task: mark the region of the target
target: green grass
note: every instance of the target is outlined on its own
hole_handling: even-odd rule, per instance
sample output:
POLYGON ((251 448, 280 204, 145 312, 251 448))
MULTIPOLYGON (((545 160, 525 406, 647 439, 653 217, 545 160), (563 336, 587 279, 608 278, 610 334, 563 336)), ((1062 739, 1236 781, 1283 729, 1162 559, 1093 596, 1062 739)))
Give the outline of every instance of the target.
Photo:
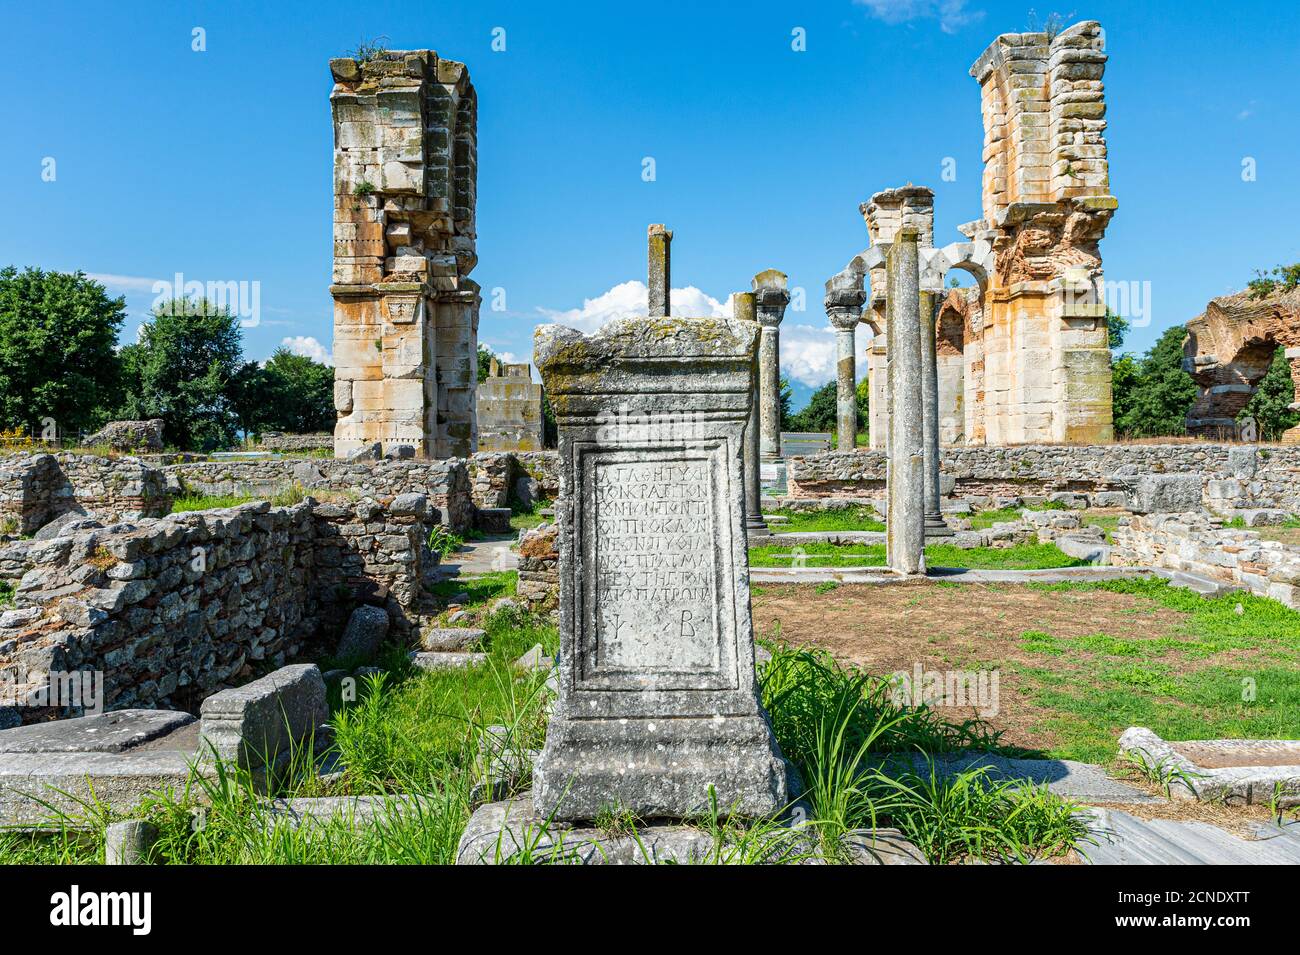
MULTIPOLYGON (((267 500, 275 507, 286 507, 301 503, 308 495, 308 491, 301 485, 295 484, 277 492, 271 496, 231 495, 208 495, 188 491, 173 499, 172 513, 176 513, 234 507, 261 500, 267 500)), ((324 492, 330 496, 335 492, 324 492)))
POLYGON ((1031 702, 1047 711, 1040 723, 1059 739, 1050 756, 1110 764, 1116 757, 1116 737, 1130 725, 1147 726, 1165 739, 1238 738, 1297 738, 1300 734, 1300 614, 1271 599, 1236 593, 1207 598, 1154 578, 1029 586, 1049 591, 1106 591, 1133 595, 1140 600, 1131 631, 1121 636, 1103 633, 1061 638, 1042 631, 1027 631, 1021 635, 1021 649, 1044 658, 1044 667, 1014 666, 1029 688, 1031 702), (1153 610, 1176 610, 1181 620, 1169 631, 1148 635, 1141 618, 1153 610))
POLYGON ((512 515, 510 521, 511 528, 517 531, 535 527, 550 519, 539 513, 544 509, 552 507, 551 502, 541 499, 535 500, 531 506, 525 506, 516 498, 511 497, 510 504, 512 515))
POLYGON ((841 531, 857 530, 866 531, 885 531, 885 526, 879 519, 874 509, 863 507, 853 507, 828 511, 805 512, 786 509, 764 513, 788 517, 788 523, 771 524, 774 533, 841 531))
MULTIPOLYGON (((980 548, 962 549, 948 544, 930 545, 925 548, 927 566, 978 569, 1041 569, 1087 565, 1086 561, 1068 557, 1053 544, 1020 544, 1005 548, 980 548)), ((803 566, 844 568, 864 566, 882 566, 886 563, 884 544, 857 544, 837 545, 820 542, 797 544, 806 559, 803 566)), ((749 548, 750 565, 757 567, 783 567, 792 565, 795 544, 766 544, 749 548)))
POLYGON ((761 695, 783 753, 799 768, 806 786, 805 796, 823 853, 834 858, 842 853, 842 837, 852 829, 896 826, 937 865, 969 858, 1023 861, 1059 854, 1081 843, 1087 834, 1072 805, 1040 787, 990 781, 982 769, 942 778, 931 769, 916 770, 911 762, 890 762, 886 754, 939 753, 971 748, 1001 750, 999 734, 975 718, 956 724, 943 720, 931 708, 896 705, 887 681, 835 662, 825 653, 776 646, 771 660, 759 668, 761 695))
POLYGON ((518 581, 517 571, 492 571, 477 577, 463 578, 439 582, 427 588, 432 594, 445 600, 457 594, 463 593, 468 595, 468 600, 463 602, 464 606, 471 609, 501 597, 510 597, 515 595, 518 581))
POLYGON ((12 605, 14 598, 14 588, 12 584, 4 581, 0 581, 0 609, 12 605))
POLYGON ((240 495, 216 495, 187 494, 174 498, 171 513, 176 513, 234 507, 251 502, 258 499, 250 496, 240 495))
MULTIPOLYGON (((214 777, 195 776, 183 790, 147 798, 125 817, 150 819, 161 831, 154 862, 176 864, 446 864, 453 861, 455 848, 474 804, 471 791, 482 775, 476 761, 484 726, 505 725, 512 743, 525 750, 540 746, 544 736, 548 695, 544 687, 545 673, 515 671, 513 661, 537 642, 554 653, 559 635, 548 619, 504 609, 486 621, 488 662, 465 670, 434 672, 413 671, 401 666, 362 681, 358 701, 341 706, 334 690, 334 743, 344 773, 329 795, 374 795, 383 801, 378 827, 370 829, 340 818, 297 829, 274 817, 246 774, 220 764, 214 777), (400 800, 399 794, 418 794, 416 801, 400 800)), ((103 826, 115 818, 104 805, 88 801, 78 813, 62 816, 63 833, 39 839, 16 833, 0 833, 0 862, 11 864, 48 863, 95 863, 103 861, 103 826)), ((323 784, 310 768, 304 750, 294 754, 292 769, 275 790, 275 795, 322 795, 323 784)))
MULTIPOLYGON (((152 862, 178 864, 447 864, 476 801, 473 784, 483 779, 476 759, 485 726, 504 725, 513 746, 527 751, 544 739, 547 697, 542 674, 519 674, 510 662, 537 641, 553 652, 558 636, 548 620, 503 610, 488 621, 489 661, 465 671, 434 673, 393 672, 367 679, 358 701, 338 709, 332 718, 343 775, 332 794, 374 795, 384 801, 376 827, 354 826, 344 817, 295 828, 272 815, 246 775, 220 765, 215 776, 197 777, 184 790, 148 798, 128 815, 153 821, 161 831, 152 862)), ((759 667, 760 691, 779 743, 802 772, 812 816, 801 828, 786 829, 778 818, 742 821, 731 819, 710 790, 704 815, 695 822, 713 838, 701 862, 734 864, 799 861, 815 853, 842 859, 844 834, 860 827, 896 825, 937 864, 974 858, 1023 861, 1064 851, 1085 837, 1072 805, 1043 790, 991 782, 978 771, 942 781, 923 772, 890 768, 888 753, 999 747, 998 734, 977 719, 951 724, 928 708, 896 705, 886 681, 837 664, 825 654, 775 646, 772 659, 759 667)), ((41 839, 0 833, 0 863, 95 863, 103 860, 102 831, 113 816, 101 805, 90 803, 63 822, 86 827, 41 839)), ((278 795, 319 795, 323 787, 299 752, 278 795)), ((611 833, 639 840, 636 816, 611 811, 605 822, 611 833)), ((551 863, 573 861, 530 843, 511 863, 551 863)), ((518 798, 529 784, 526 768, 511 790, 518 798)))

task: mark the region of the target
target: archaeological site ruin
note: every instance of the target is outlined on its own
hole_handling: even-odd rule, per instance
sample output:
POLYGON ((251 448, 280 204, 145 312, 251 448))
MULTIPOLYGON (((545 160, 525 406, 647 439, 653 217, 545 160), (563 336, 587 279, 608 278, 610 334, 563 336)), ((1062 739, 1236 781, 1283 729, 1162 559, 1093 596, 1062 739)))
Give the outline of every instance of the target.
MULTIPOLYGON (((1300 424, 1268 444, 1240 424, 1275 360, 1289 363, 1289 411, 1300 411, 1300 289, 1268 286, 1214 298, 1187 326, 1180 383, 1196 392, 1183 435, 1133 441, 1120 430, 1101 243, 1119 205, 1110 185, 1104 76, 1110 55, 1098 21, 998 35, 969 67, 936 58, 927 68, 957 72, 982 116, 981 218, 936 235, 936 191, 923 181, 859 182, 866 248, 834 250, 806 319, 798 263, 741 242, 721 298, 701 292, 710 235, 681 221, 636 223, 616 239, 548 218, 578 310, 493 305, 485 321, 527 323, 531 356, 480 334, 477 234, 479 99, 465 62, 375 42, 320 66, 333 124, 331 280, 334 432, 329 433, 329 369, 316 366, 323 420, 209 449, 171 443, 169 409, 123 412, 69 440, 0 441, 0 863, 144 865, 633 863, 936 865, 1300 864, 1300 424), (825 352, 824 428, 790 425, 790 357, 812 331, 825 352), (591 306, 577 266, 604 241, 618 267, 637 271, 634 306, 611 316, 591 306)), ((478 61, 487 163, 490 95, 514 69, 478 61)), ((483 284, 490 289, 512 264, 490 258, 485 220, 483 284)), ((671 186, 643 178, 644 192, 673 214, 671 186)), ((520 148, 492 118, 496 148, 520 148)))

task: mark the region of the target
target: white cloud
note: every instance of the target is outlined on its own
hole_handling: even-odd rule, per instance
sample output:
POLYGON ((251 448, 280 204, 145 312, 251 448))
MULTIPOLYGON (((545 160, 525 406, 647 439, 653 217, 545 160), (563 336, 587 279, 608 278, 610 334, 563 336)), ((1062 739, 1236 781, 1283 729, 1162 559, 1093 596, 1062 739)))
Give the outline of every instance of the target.
MULTIPOLYGON (((835 376, 837 358, 834 330, 828 325, 822 327, 806 324, 795 324, 791 321, 792 313, 787 313, 787 320, 780 326, 780 366, 783 375, 814 388, 819 387, 835 376)), ((547 320, 590 333, 612 319, 624 316, 648 314, 648 289, 644 282, 633 280, 616 285, 602 294, 584 300, 582 307, 565 310, 537 308, 547 320)), ((672 314, 688 317, 729 317, 733 314, 731 297, 721 301, 694 287, 671 290, 672 314)), ((866 350, 870 342, 870 329, 860 325, 856 336, 855 353, 859 381, 866 373, 866 350)), ((514 360, 513 354, 507 352, 500 355, 507 361, 514 360)))
POLYGON ((145 293, 154 294, 154 285, 162 280, 148 277, 128 276, 104 273, 87 273, 87 277, 103 285, 109 290, 124 293, 145 293))
POLYGON ((307 357, 329 366, 333 366, 334 362, 332 354, 319 340, 311 336, 295 336, 282 338, 280 345, 295 354, 307 357))
MULTIPOLYGON (((828 325, 821 327, 783 323, 780 328, 780 368, 786 377, 817 389, 836 376, 837 350, 834 329, 828 325)), ((857 380, 861 380, 866 374, 866 350, 870 343, 870 328, 860 325, 856 329, 854 350, 857 380)))
POLYGON ((965 9, 967 0, 854 0, 855 4, 865 7, 870 15, 888 24, 896 24, 918 19, 937 19, 942 30, 947 33, 954 33, 962 27, 982 19, 983 11, 965 9))
MULTIPOLYGON (((644 282, 634 280, 621 283, 593 298, 585 299, 581 308, 558 310, 538 307, 537 311, 552 322, 588 333, 593 332, 612 319, 625 316, 648 314, 648 287, 644 282)), ((718 301, 694 286, 678 289, 671 290, 671 309, 673 314, 685 317, 729 317, 731 313, 730 298, 726 302, 718 301)))

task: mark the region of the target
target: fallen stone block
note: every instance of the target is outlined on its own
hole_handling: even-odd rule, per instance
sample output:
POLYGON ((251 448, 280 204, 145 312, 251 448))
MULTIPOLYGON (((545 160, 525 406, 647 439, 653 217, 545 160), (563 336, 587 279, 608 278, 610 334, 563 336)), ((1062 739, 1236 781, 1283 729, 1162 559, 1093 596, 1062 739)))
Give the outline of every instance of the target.
POLYGON ((1130 727, 1119 738, 1119 753, 1166 781, 1172 798, 1281 807, 1300 806, 1300 740, 1230 739, 1182 741, 1166 741, 1145 727, 1130 727))
POLYGON ((157 827, 152 823, 142 820, 128 820, 109 824, 105 831, 105 865, 133 865, 148 864, 151 851, 159 835, 157 827))
POLYGON ((1071 535, 1065 535, 1055 539, 1054 543, 1063 553, 1072 558, 1087 561, 1092 564, 1105 565, 1109 563, 1112 549, 1103 539, 1089 536, 1071 535))
POLYGON ((391 623, 388 612, 382 608, 365 605, 356 608, 352 613, 336 650, 336 656, 342 660, 354 660, 369 661, 374 657, 383 641, 387 637, 391 623))
POLYGON ((293 747, 313 738, 329 717, 325 683, 317 666, 312 663, 287 666, 244 686, 223 691, 205 699, 201 707, 201 756, 235 761, 245 769, 272 767, 289 756, 293 747))
POLYGON ((62 812, 75 823, 86 819, 86 805, 94 800, 119 813, 129 813, 147 795, 170 789, 180 791, 191 777, 195 756, 190 753, 172 750, 135 749, 120 753, 0 753, 0 825, 33 826, 50 825, 62 812))
POLYGON ((87 716, 26 725, 0 731, 0 753, 94 752, 105 753, 119 753, 166 736, 196 721, 189 713, 165 710, 128 709, 87 716))
POLYGON ((462 651, 479 644, 486 636, 486 630, 470 627, 449 627, 447 628, 431 628, 421 633, 420 644, 423 650, 437 652, 462 651))
POLYGON ((554 667, 555 663, 554 657, 546 653, 539 642, 515 661, 515 668, 530 672, 536 670, 549 670, 554 667))
POLYGON ((477 508, 475 514, 475 526, 484 533, 509 533, 511 529, 510 522, 513 513, 510 508, 477 508))
POLYGON ((452 669, 461 669, 487 662, 487 653, 461 652, 421 652, 417 651, 410 654, 410 660, 416 668, 430 671, 452 669))

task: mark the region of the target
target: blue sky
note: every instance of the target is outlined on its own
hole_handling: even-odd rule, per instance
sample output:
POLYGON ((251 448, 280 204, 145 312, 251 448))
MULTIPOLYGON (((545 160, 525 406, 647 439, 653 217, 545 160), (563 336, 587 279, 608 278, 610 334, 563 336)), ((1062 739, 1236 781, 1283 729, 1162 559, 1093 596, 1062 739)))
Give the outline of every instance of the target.
MULTIPOLYGON (((1030 27, 1029 5, 975 0, 877 0, 730 4, 318 3, 60 3, 8 5, 2 34, 6 143, 0 157, 5 209, 0 230, 0 263, 100 274, 129 301, 128 340, 153 299, 152 281, 182 272, 187 279, 260 282, 261 323, 245 331, 246 353, 262 359, 286 338, 319 355, 330 348, 331 162, 328 59, 382 34, 391 48, 431 48, 468 64, 480 98, 477 280, 486 291, 479 340, 526 360, 533 326, 556 315, 581 321, 636 296, 630 281, 644 281, 646 223, 665 222, 675 231, 673 278, 693 310, 709 309, 763 268, 780 267, 807 296, 807 308, 785 318, 783 362, 801 398, 833 373, 831 337, 821 307, 821 283, 867 244, 858 204, 878 190, 910 181, 936 189, 936 241, 957 240, 956 225, 978 217, 982 138, 978 89, 967 68, 997 34, 1030 27), (939 178, 945 157, 956 160, 956 180, 939 178), (488 308, 495 288, 505 290, 505 312, 488 308), (505 51, 491 50, 495 27, 505 28, 505 51), (191 50, 194 28, 205 31, 206 51, 191 50), (655 159, 655 181, 641 178, 645 157, 655 159), (806 50, 791 49, 794 29, 804 30, 806 50)), ((1143 351, 1164 328, 1197 315, 1210 297, 1243 287, 1255 269, 1300 260, 1299 137, 1291 97, 1300 29, 1291 3, 1128 3, 1071 4, 1059 12, 1102 22, 1111 59, 1106 73, 1112 189, 1121 204, 1102 247, 1107 280, 1150 284, 1150 325, 1133 331, 1128 347, 1143 351), (1245 159, 1254 161, 1255 180, 1242 180, 1245 159)))

